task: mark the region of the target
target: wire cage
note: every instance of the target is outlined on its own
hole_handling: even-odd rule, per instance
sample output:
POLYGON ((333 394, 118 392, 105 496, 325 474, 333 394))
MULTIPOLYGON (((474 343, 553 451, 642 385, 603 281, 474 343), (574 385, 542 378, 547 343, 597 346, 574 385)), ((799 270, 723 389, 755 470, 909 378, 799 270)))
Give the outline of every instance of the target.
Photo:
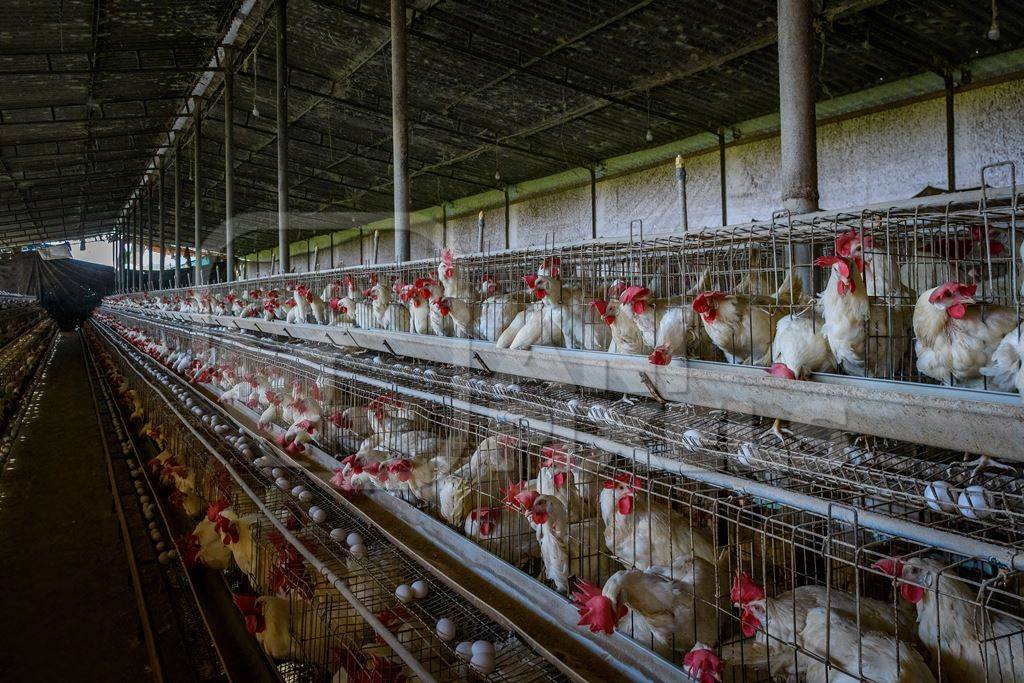
MULTIPOLYGON (((244 372, 269 378, 275 368, 279 387, 291 386, 294 401, 318 403, 319 427, 304 447, 319 448, 339 462, 336 485, 390 494, 419 507, 579 604, 583 620, 603 629, 608 623, 683 668, 698 642, 713 650, 739 680, 772 680, 775 675, 814 680, 883 680, 894 671, 908 671, 914 680, 1015 680, 1024 665, 1024 625, 1019 572, 992 560, 879 529, 868 522, 870 513, 901 520, 912 528, 952 532, 954 539, 983 541, 1013 550, 1019 547, 1019 479, 940 450, 801 427, 784 439, 750 416, 677 405, 658 405, 524 382, 511 391, 508 379, 358 356, 330 355, 330 366, 316 350, 265 340, 239 340, 211 335, 199 341, 244 372), (990 496, 980 504, 948 501, 935 493, 938 475, 951 488, 981 486, 990 496), (667 585, 675 601, 668 623, 656 621, 645 598, 667 585), (768 497, 755 484, 825 502, 824 512, 801 508, 792 496, 768 497), (740 473, 750 485, 722 486, 702 472, 740 473), (590 613, 599 592, 614 605, 605 617, 590 613), (328 370, 348 370, 344 380, 328 370)), ((197 341, 186 331, 155 323, 147 328, 176 346, 197 341)), ((278 433, 291 425, 275 414, 278 433)))
MULTIPOLYGON (((137 375, 128 381, 139 397, 147 431, 169 434, 165 451, 181 459, 177 464, 194 474, 195 490, 207 506, 200 511, 221 519, 241 537, 241 543, 251 543, 252 550, 242 555, 233 549, 227 567, 245 574, 235 585, 247 594, 243 614, 255 614, 256 604, 262 606, 264 622, 286 613, 286 628, 278 632, 268 622, 261 642, 272 657, 307 672, 315 680, 326 680, 340 668, 390 680, 415 677, 360 611, 360 606, 391 632, 405 649, 435 680, 463 680, 478 677, 494 680, 560 680, 561 675, 541 657, 531 652, 513 633, 491 621, 401 552, 377 529, 341 503, 315 495, 318 485, 309 473, 282 463, 264 467, 241 456, 245 449, 259 449, 226 428, 227 423, 207 412, 200 419, 197 399, 180 386, 167 390, 182 402, 180 414, 170 411, 167 400, 137 375), (488 641, 494 645, 493 662, 481 668, 456 651, 454 643, 437 635, 437 623, 443 618, 458 626, 458 634, 488 641), (398 596, 412 585, 426 594, 410 604, 403 604, 398 596), (188 430, 177 427, 183 419, 206 438, 205 444, 188 430), (299 546, 316 555, 318 567, 311 566, 299 546), (342 581, 356 602, 349 601, 336 587, 342 581), (223 459, 212 456, 209 445, 216 442, 223 459), (315 500, 321 513, 314 513, 310 501, 315 500), (258 499, 240 488, 243 483, 258 499), (268 511, 279 523, 270 522, 268 511)), ((139 330, 122 327, 119 332, 138 346, 139 330)), ((196 356, 212 357, 217 351, 209 346, 196 349, 196 356)), ((126 345, 122 349, 136 361, 146 357, 126 345)), ((125 377, 132 378, 128 357, 120 358, 125 377)), ((160 343, 174 342, 166 334, 160 343)))

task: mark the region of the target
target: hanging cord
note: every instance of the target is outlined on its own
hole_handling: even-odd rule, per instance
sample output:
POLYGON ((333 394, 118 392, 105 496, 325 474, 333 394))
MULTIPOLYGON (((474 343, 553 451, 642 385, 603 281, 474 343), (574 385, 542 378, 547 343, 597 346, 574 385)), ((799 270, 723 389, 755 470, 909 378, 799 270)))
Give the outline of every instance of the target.
POLYGON ((990 27, 987 34, 988 39, 992 41, 998 41, 1000 38, 1000 29, 998 19, 998 11, 997 0, 992 0, 992 19, 990 27))

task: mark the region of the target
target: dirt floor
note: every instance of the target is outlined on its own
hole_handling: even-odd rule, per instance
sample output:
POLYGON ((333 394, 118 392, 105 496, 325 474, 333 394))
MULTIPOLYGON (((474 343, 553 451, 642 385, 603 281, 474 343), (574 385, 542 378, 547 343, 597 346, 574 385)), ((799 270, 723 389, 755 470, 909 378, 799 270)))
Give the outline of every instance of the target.
POLYGON ((148 660, 140 629, 140 619, 110 491, 104 453, 97 432, 97 424, 79 335, 64 332, 36 395, 38 406, 30 411, 0 479, 0 635, 0 679, 12 681, 143 681, 148 679, 148 660))

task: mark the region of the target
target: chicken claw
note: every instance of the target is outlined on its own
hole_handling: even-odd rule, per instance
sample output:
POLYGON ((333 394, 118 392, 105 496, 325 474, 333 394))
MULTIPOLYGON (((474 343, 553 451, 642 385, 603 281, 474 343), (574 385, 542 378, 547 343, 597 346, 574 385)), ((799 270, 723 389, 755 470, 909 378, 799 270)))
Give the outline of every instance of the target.
POLYGON ((794 436, 794 431, 782 426, 783 422, 781 418, 776 418, 772 426, 768 431, 764 432, 763 436, 772 435, 778 439, 780 445, 785 445, 786 441, 786 436, 794 436))

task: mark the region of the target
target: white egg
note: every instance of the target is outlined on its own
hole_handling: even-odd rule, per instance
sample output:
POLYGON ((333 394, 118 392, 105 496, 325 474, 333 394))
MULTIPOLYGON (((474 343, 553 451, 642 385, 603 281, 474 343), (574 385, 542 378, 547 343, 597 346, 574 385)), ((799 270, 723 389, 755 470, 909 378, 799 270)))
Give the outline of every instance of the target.
POLYGON ((749 467, 755 467, 754 462, 760 458, 759 450, 756 444, 749 442, 743 442, 740 446, 737 452, 737 458, 742 465, 749 467))
POLYGON ((454 622, 447 618, 443 618, 437 621, 436 630, 438 636, 441 640, 446 642, 451 640, 455 637, 456 629, 454 622))
POLYGON ((494 645, 490 641, 482 640, 478 640, 472 643, 472 652, 474 655, 482 653, 488 653, 493 655, 495 651, 494 645))
POLYGON ((272 473, 275 478, 279 478, 284 476, 284 471, 280 468, 272 468, 272 473))
POLYGON ((483 675, 488 675, 493 672, 495 665, 495 657, 493 652, 480 652, 472 655, 470 662, 472 668, 483 675))
POLYGON ((357 544, 350 546, 349 551, 351 555, 357 558, 363 557, 366 551, 365 546, 361 544, 357 544))
POLYGON ((428 584, 420 579, 411 584, 411 588, 416 599, 423 599, 428 594, 429 590, 428 584))
POLYGON ((139 497, 139 501, 144 504, 149 502, 150 499, 148 495, 142 495, 139 497))
POLYGON ((395 591, 395 596, 401 603, 406 604, 410 602, 414 599, 413 593, 409 585, 405 584, 400 584, 395 591))
POLYGON ((682 436, 683 444, 688 450, 693 451, 703 446, 703 439, 702 435, 698 430, 690 429, 684 432, 682 436))
POLYGON ((346 535, 344 531, 338 528, 335 528, 330 531, 330 537, 334 540, 340 542, 344 540, 346 535))
POLYGON ((172 549, 168 551, 168 556, 173 559, 177 557, 178 555, 176 549, 172 549))
POLYGON ((310 516, 315 522, 320 523, 325 522, 328 516, 327 512, 320 508, 315 506, 311 507, 309 512, 310 516))
POLYGON ((956 501, 959 492, 947 482, 942 480, 931 482, 924 490, 923 495, 929 508, 937 512, 941 512, 951 514, 957 510, 956 501))
POLYGON ((148 524, 148 528, 150 529, 154 529, 158 528, 158 523, 155 521, 153 521, 148 524))
POLYGON ((464 659, 470 659, 472 656, 472 643, 468 641, 463 641, 456 646, 455 650, 458 656, 464 659))
POLYGON ((159 552, 160 551, 164 550, 166 546, 165 542, 161 541, 156 544, 156 548, 159 552))
POLYGON ((253 453, 251 449, 247 447, 243 447, 245 448, 242 448, 241 453, 245 458, 250 459, 253 457, 253 453))
POLYGON ((300 501, 304 503, 308 503, 313 500, 314 497, 312 493, 304 489, 298 496, 300 501))
POLYGON ((301 485, 296 485, 298 486, 293 487, 291 491, 291 494, 296 497, 298 497, 304 489, 301 485))
POLYGON ((170 560, 170 555, 166 552, 161 552, 158 557, 158 561, 162 564, 167 564, 170 560))
POLYGON ((144 510, 143 514, 144 514, 145 519, 149 520, 154 518, 154 514, 152 511, 148 510, 144 510))
POLYGON ((981 520, 987 518, 992 514, 994 506, 994 497, 983 486, 977 485, 972 485, 964 489, 960 494, 958 498, 958 506, 962 515, 970 519, 981 520))
POLYGON ((352 546, 361 545, 363 544, 363 540, 360 534, 354 532, 347 534, 346 541, 347 545, 352 546))
POLYGON ((278 487, 283 490, 288 490, 290 486, 289 480, 283 477, 278 477, 275 482, 278 487))
POLYGON ((159 530, 154 529, 150 533, 151 537, 153 541, 159 541, 162 537, 162 536, 159 530))

